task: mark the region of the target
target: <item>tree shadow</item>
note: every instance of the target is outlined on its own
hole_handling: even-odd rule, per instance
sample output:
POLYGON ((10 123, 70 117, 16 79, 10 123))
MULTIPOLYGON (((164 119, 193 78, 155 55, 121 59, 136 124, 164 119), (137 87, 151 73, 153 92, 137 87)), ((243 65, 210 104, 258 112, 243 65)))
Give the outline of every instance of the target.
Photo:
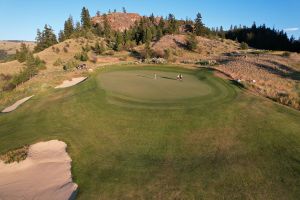
POLYGON ((255 63, 251 63, 253 64, 260 68, 262 68, 269 72, 280 76, 284 78, 290 78, 288 79, 299 81, 300 79, 300 72, 293 69, 292 68, 282 64, 275 61, 267 61, 271 64, 272 64, 279 68, 277 69, 268 65, 255 63))
POLYGON ((176 80, 178 79, 174 78, 163 76, 158 76, 161 78, 171 80, 176 80))
POLYGON ((150 79, 152 79, 154 78, 147 75, 145 75, 137 74, 137 76, 150 79))
POLYGON ((181 42, 176 40, 177 39, 173 39, 173 40, 178 47, 185 49, 187 49, 187 44, 181 42))

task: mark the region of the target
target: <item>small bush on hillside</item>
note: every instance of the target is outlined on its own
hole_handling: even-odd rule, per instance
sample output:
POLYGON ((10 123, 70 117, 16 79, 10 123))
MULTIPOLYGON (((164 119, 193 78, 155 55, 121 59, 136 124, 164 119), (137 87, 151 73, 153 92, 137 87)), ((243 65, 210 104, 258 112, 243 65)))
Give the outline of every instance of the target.
POLYGON ((91 46, 87 44, 86 45, 82 47, 82 51, 85 52, 89 52, 91 50, 91 46))
POLYGON ((66 47, 64 47, 63 50, 65 53, 68 53, 68 48, 66 47))
POLYGON ((57 47, 55 50, 55 51, 58 55, 60 53, 60 49, 57 47))
POLYGON ((75 69, 79 64, 76 60, 72 59, 73 60, 69 60, 63 67, 64 70, 66 71, 75 69))
POLYGON ((288 57, 287 58, 291 56, 291 53, 289 52, 285 52, 281 55, 284 57, 288 57))
POLYGON ((36 57, 35 57, 32 55, 28 57, 26 61, 26 68, 25 68, 18 74, 14 76, 11 82, 13 84, 16 86, 25 82, 29 80, 34 76, 37 75, 38 71, 46 68, 45 61, 41 60, 38 56, 36 57))
POLYGON ((55 66, 59 66, 63 64, 63 62, 61 58, 59 58, 52 64, 55 66))
POLYGON ((87 52, 83 51, 84 52, 78 53, 73 57, 77 60, 81 60, 80 61, 84 62, 88 60, 88 57, 87 52))
POLYGON ((108 51, 107 51, 103 54, 108 56, 112 56, 116 53, 114 51, 110 50, 108 51))
POLYGON ((172 54, 171 50, 168 48, 169 49, 165 49, 164 52, 164 57, 167 61, 168 60, 171 58, 172 54))
POLYGON ((106 48, 103 42, 99 43, 98 41, 93 48, 92 46, 92 50, 97 54, 100 55, 104 53, 106 49, 106 48))
POLYGON ((247 50, 249 47, 247 43, 243 42, 240 44, 240 48, 243 50, 247 50))
POLYGON ((20 50, 16 50, 16 59, 21 63, 25 62, 28 56, 30 56, 32 53, 29 48, 25 43, 22 43, 21 46, 20 50))

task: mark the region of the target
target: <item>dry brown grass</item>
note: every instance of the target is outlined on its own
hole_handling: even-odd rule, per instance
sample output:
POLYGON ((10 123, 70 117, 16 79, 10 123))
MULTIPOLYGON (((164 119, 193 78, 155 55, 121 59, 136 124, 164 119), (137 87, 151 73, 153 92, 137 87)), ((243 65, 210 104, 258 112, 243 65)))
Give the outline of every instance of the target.
POLYGON ((19 162, 25 160, 27 158, 29 146, 23 146, 23 147, 18 149, 12 150, 2 155, 0 155, 0 160, 7 164, 15 162, 19 162))
POLYGON ((275 53, 268 53, 266 54, 258 55, 254 55, 248 54, 245 56, 228 57, 222 60, 223 64, 217 67, 217 69, 229 75, 234 79, 240 79, 243 84, 247 86, 254 91, 262 95, 272 99, 278 102, 295 108, 300 110, 300 98, 299 93, 297 90, 297 86, 300 80, 300 71, 296 66, 299 58, 297 54, 294 54, 292 58, 290 57, 284 57, 275 53))
POLYGON ((203 59, 214 59, 220 56, 225 53, 233 52, 238 50, 239 46, 236 42, 230 40, 226 40, 214 39, 216 38, 211 39, 203 37, 197 37, 198 43, 198 49, 194 52, 188 51, 185 46, 186 44, 186 35, 167 35, 163 37, 157 42, 152 44, 152 48, 156 55, 164 58, 165 50, 170 48, 172 56, 178 63, 186 61, 192 61, 190 62, 197 61, 203 59))
POLYGON ((22 42, 6 41, 0 41, 0 50, 3 50, 7 52, 7 54, 15 54, 17 49, 19 49, 21 45, 21 43, 25 43, 32 51, 35 46, 35 43, 33 42, 22 42))

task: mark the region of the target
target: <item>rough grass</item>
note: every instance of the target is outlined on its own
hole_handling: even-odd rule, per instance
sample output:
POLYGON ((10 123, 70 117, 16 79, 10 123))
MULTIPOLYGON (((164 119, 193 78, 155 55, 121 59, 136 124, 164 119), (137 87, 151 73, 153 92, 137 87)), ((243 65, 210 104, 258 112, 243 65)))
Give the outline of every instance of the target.
POLYGON ((2 155, 0 155, 0 160, 7 164, 15 162, 19 162, 25 160, 27 158, 29 146, 26 145, 21 148, 20 148, 13 150, 9 151, 2 155))
MULTIPOLYGON (((300 149, 300 113, 260 97, 252 96, 228 82, 213 76, 211 72, 203 71, 190 71, 200 78, 206 78, 216 84, 218 89, 225 96, 214 102, 211 96, 201 100, 195 109, 184 105, 179 109, 170 110, 153 108, 149 109, 134 107, 122 107, 107 102, 107 92, 101 88, 96 75, 78 86, 64 90, 52 90, 37 96, 31 101, 21 107, 16 112, 0 116, 0 152, 4 153, 10 149, 44 140, 57 139, 65 141, 68 145, 68 150, 73 161, 72 170, 75 182, 79 184, 78 199, 297 199, 300 195, 300 149)), ((173 71, 177 69, 166 68, 173 71)))

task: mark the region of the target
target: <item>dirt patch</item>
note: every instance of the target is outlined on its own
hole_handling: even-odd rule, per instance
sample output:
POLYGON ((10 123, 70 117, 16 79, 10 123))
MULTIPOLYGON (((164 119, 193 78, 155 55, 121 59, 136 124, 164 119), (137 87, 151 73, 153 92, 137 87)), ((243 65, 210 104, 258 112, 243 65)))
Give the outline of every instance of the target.
POLYGON ((63 200, 74 199, 78 185, 72 182, 71 171, 71 159, 66 152, 67 145, 63 142, 55 140, 45 142, 41 142, 30 146, 27 159, 19 163, 5 164, 0 160, 0 199, 8 199, 12 200, 23 199, 45 199, 43 200, 52 199, 63 200))

